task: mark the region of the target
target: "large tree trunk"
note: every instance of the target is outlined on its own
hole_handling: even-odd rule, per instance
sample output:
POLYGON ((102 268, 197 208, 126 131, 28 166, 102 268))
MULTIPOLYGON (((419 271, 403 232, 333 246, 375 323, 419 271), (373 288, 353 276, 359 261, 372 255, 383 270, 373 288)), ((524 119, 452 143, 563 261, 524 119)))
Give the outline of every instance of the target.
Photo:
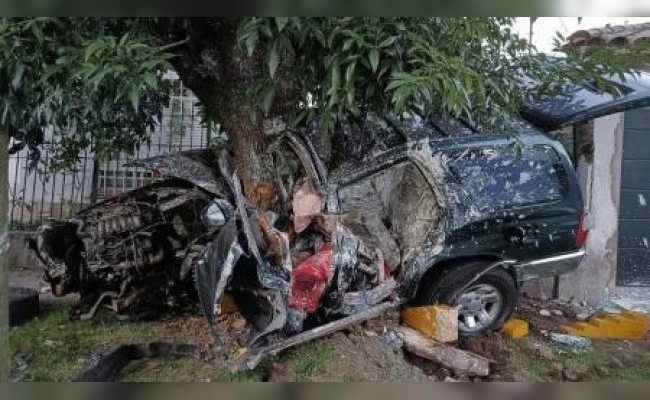
POLYGON ((8 229, 8 134, 2 125, 0 125, 0 383, 9 381, 10 355, 8 335, 8 294, 9 290, 8 285, 9 270, 8 259, 9 242, 8 229))
POLYGON ((172 60, 184 84, 188 86, 200 100, 205 112, 219 121, 233 144, 235 166, 244 186, 245 193, 250 198, 254 198, 255 188, 261 184, 266 184, 272 181, 270 174, 270 159, 264 155, 264 150, 268 143, 263 131, 263 116, 260 111, 247 108, 246 92, 257 80, 264 71, 265 52, 258 48, 251 57, 237 44, 236 31, 238 19, 216 18, 208 19, 192 19, 179 35, 190 35, 192 40, 177 50, 178 56, 172 60))

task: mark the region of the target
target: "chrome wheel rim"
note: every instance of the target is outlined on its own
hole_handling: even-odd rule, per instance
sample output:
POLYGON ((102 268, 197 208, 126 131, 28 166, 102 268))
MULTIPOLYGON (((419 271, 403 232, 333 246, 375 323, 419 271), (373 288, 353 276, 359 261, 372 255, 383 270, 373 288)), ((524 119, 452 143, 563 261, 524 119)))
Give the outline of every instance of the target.
POLYGON ((457 301, 458 313, 458 327, 461 332, 468 333, 473 333, 481 331, 491 325, 498 317, 501 311, 503 304, 503 296, 497 288, 488 284, 477 284, 469 288, 462 293, 457 301))

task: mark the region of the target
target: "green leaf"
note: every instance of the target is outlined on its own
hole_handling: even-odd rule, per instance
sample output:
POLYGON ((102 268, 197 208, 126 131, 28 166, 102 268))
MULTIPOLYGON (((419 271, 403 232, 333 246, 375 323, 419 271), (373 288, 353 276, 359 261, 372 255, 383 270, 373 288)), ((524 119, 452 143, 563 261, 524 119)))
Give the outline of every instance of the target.
POLYGON ((86 63, 94 53, 100 48, 104 45, 103 41, 99 39, 97 40, 89 43, 86 47, 84 54, 84 59, 86 63))
POLYGON ((397 39, 397 36, 391 36, 380 43, 379 47, 382 48, 391 46, 397 39))
POLYGON ((350 49, 356 40, 357 39, 352 38, 345 40, 343 47, 343 51, 346 51, 350 49))
POLYGON ((257 31, 253 32, 246 38, 245 42, 249 58, 253 53, 254 49, 259 37, 259 35, 257 31))
POLYGON ((138 87, 137 86, 133 86, 130 90, 128 95, 129 99, 130 102, 135 112, 136 111, 137 111, 139 106, 140 92, 138 87))
POLYGON ((121 38, 118 43, 119 46, 124 46, 127 41, 129 36, 129 32, 126 32, 121 38))
POLYGON ((369 54, 369 60, 371 68, 373 72, 376 72, 379 64, 379 51, 376 49, 372 49, 369 54))
POLYGON ((21 64, 17 66, 17 67, 11 82, 11 86, 14 90, 18 89, 21 83, 24 73, 25 69, 25 65, 21 64))
POLYGON ((269 55, 268 65, 270 74, 270 77, 273 78, 279 64, 279 56, 277 46, 277 42, 273 42, 275 43, 271 46, 271 49, 269 55))
POLYGON ((349 106, 354 107, 355 103, 354 105, 355 94, 354 87, 349 87, 346 94, 348 104, 349 106))
POLYGON ((340 84, 340 70, 339 65, 340 64, 336 63, 333 65, 332 72, 332 81, 331 79, 332 89, 334 89, 335 90, 339 88, 340 84))
POLYGON ((273 33, 269 25, 270 24, 265 23, 261 25, 260 24, 260 29, 263 34, 268 38, 272 38, 273 37, 273 33))
POLYGON ((275 95, 275 88, 271 87, 267 92, 264 97, 262 103, 262 109, 267 116, 269 112, 275 95))
POLYGON ((346 80, 346 83, 349 84, 353 81, 352 80, 356 65, 356 61, 355 61, 351 63, 347 67, 345 76, 346 80))
POLYGON ((153 73, 145 73, 142 78, 144 83, 150 88, 156 88, 158 84, 157 78, 155 74, 153 73))
POLYGON ((44 36, 42 31, 38 24, 35 23, 31 25, 31 29, 33 34, 36 38, 38 43, 43 43, 44 39, 44 36))
POLYGON ((90 77, 88 79, 88 83, 89 83, 94 87, 92 88, 96 90, 103 79, 111 70, 107 68, 102 68, 104 69, 97 69, 94 74, 90 77))
POLYGON ((289 17, 275 17, 275 21, 278 29, 278 32, 282 32, 285 27, 289 21, 289 17))

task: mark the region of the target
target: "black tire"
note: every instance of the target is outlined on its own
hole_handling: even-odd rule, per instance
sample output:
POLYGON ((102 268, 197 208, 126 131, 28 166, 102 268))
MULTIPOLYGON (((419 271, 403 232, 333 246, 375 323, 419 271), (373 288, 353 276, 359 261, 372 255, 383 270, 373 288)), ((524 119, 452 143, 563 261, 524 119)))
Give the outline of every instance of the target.
POLYGON ((10 287, 9 296, 9 326, 18 326, 37 316, 39 312, 39 295, 38 291, 30 288, 18 287, 10 287))
POLYGON ((458 305, 458 301, 463 293, 467 293, 478 286, 494 288, 500 295, 500 302, 498 306, 492 304, 499 309, 492 311, 495 316, 491 322, 478 330, 472 331, 466 331, 461 327, 463 323, 459 314, 459 335, 464 336, 477 336, 486 332, 500 329, 513 312, 518 299, 518 294, 515 281, 507 271, 500 267, 493 268, 484 274, 468 286, 469 282, 485 269, 488 264, 480 261, 470 261, 447 267, 439 274, 435 280, 425 283, 426 287, 421 287, 418 303, 423 305, 446 304, 454 306, 458 305))

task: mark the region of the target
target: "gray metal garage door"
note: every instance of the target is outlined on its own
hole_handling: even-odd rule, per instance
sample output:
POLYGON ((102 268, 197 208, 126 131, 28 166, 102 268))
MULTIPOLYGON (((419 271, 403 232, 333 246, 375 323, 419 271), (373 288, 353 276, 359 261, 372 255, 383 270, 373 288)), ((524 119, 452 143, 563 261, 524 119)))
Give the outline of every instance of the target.
POLYGON ((621 191, 619 222, 618 260, 617 269, 617 284, 623 286, 650 286, 650 109, 631 110, 625 114, 621 191))

